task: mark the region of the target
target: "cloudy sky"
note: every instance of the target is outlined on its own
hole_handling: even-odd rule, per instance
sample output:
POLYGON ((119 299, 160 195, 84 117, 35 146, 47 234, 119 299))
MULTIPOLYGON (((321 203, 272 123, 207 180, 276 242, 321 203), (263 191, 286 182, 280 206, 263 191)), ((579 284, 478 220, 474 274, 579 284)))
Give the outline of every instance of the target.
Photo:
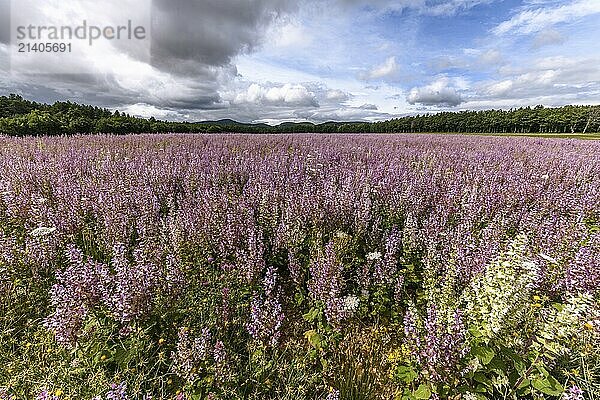
POLYGON ((167 0, 137 0, 136 6, 122 6, 136 2, 104 1, 101 8, 81 0, 12 0, 0 0, 0 89, 0 94, 15 93, 40 101, 71 100, 119 109, 140 116, 193 121, 229 118, 241 121, 277 123, 282 121, 379 120, 407 114, 453 110, 518 107, 528 105, 600 104, 600 0, 167 0), (105 23, 131 20, 149 26, 149 47, 135 42, 99 42, 82 53, 64 55, 57 61, 41 61, 33 55, 22 63, 14 61, 15 25, 30 21, 76 23, 83 16, 105 23))

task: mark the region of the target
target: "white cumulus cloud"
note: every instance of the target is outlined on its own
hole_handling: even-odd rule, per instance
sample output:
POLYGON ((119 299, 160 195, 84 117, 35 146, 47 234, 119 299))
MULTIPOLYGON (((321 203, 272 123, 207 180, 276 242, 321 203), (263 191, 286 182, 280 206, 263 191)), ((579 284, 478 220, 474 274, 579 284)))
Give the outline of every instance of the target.
POLYGON ((407 97, 408 104, 419 104, 429 106, 446 106, 453 107, 457 106, 463 102, 463 99, 458 89, 448 77, 440 77, 440 78, 428 85, 414 88, 410 91, 407 97))
POLYGON ((395 57, 390 57, 383 63, 375 67, 369 71, 365 73, 361 74, 361 79, 366 80, 375 80, 393 77, 398 71, 399 67, 395 57))
POLYGON ((347 92, 337 89, 331 89, 326 92, 326 99, 330 101, 339 102, 343 102, 349 100, 350 96, 347 92))
POLYGON ((236 95, 233 102, 237 104, 247 103, 277 105, 285 106, 289 105, 315 107, 319 106, 314 93, 308 90, 305 86, 298 84, 293 84, 287 83, 282 86, 266 87, 256 83, 253 83, 244 91, 236 95))
POLYGON ((497 35, 501 35, 510 33, 529 34, 539 32, 558 23, 568 22, 592 15, 600 13, 600 0, 577 0, 564 5, 553 7, 544 7, 524 10, 515 15, 510 19, 496 26, 492 31, 497 35))

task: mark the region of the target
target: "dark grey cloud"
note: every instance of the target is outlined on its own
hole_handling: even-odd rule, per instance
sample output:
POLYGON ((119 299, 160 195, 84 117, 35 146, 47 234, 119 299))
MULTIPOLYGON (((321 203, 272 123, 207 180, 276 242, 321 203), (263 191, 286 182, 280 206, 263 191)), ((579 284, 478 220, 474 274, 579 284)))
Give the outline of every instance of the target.
POLYGON ((209 67, 220 67, 229 64, 234 56, 254 49, 260 44, 266 29, 275 19, 294 8, 294 1, 288 0, 153 0, 152 33, 152 57, 153 65, 160 69, 173 73, 194 74, 209 67))
POLYGON ((0 0, 0 43, 8 44, 10 41, 10 0, 0 0))

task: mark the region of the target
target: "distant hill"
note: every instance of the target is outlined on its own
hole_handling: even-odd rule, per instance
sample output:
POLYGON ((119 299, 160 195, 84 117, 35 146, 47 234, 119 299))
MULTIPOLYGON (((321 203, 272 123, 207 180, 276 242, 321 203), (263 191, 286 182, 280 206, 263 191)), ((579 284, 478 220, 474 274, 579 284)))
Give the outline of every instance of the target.
POLYGON ((260 123, 256 124, 252 123, 246 123, 240 122, 230 119, 222 119, 220 120, 194 122, 195 125, 213 126, 228 127, 249 127, 262 128, 267 129, 272 127, 268 124, 260 123))

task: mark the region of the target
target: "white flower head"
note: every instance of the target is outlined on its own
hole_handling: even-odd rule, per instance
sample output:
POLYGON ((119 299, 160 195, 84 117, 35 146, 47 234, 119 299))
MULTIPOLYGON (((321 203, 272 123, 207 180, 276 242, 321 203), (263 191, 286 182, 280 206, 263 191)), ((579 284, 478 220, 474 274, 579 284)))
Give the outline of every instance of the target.
POLYGON ((34 237, 41 237, 49 235, 56 231, 56 227, 49 228, 51 227, 38 227, 29 234, 34 237))
POLYGON ((376 251, 377 252, 372 252, 367 254, 366 257, 366 259, 370 261, 377 260, 381 259, 382 255, 381 253, 376 251))
POLYGON ((353 312, 357 310, 359 306, 360 302, 359 298, 358 297, 353 295, 350 295, 343 298, 343 307, 345 311, 349 312, 353 312))
POLYGON ((335 237, 338 239, 345 240, 350 238, 350 235, 342 231, 336 231, 335 233, 335 237))

